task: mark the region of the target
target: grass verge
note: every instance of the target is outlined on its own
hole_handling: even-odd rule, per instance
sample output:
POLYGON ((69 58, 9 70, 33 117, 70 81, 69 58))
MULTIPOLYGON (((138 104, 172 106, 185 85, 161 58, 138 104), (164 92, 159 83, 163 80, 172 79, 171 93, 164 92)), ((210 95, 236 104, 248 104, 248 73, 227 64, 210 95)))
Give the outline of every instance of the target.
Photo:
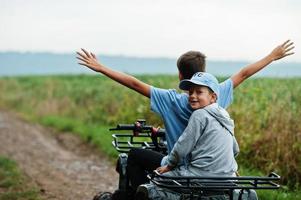
POLYGON ((40 200, 39 193, 36 189, 29 185, 24 175, 22 175, 15 162, 5 157, 1 156, 0 157, 0 200, 19 200, 17 199, 24 200, 40 200))
POLYGON ((46 116, 35 120, 45 126, 52 127, 59 131, 67 132, 71 132, 79 136, 82 140, 86 141, 86 142, 94 145, 107 155, 112 158, 113 158, 117 157, 118 153, 116 151, 112 146, 111 141, 112 143, 112 137, 108 126, 91 124, 81 122, 81 121, 76 120, 58 116, 46 116))

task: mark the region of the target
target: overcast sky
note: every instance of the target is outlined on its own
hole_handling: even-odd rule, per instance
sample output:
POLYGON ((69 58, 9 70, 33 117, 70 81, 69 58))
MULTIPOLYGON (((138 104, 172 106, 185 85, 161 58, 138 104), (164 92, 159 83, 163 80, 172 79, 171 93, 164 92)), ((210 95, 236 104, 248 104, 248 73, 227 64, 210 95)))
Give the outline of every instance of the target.
POLYGON ((301 61, 301 0, 214 0, 122 0, 85 0, 0 0, 0 51, 44 51, 63 53, 73 53, 81 47, 86 48, 98 54, 157 57, 170 57, 175 58, 189 50, 198 50, 204 52, 209 59, 220 60, 254 60, 262 57, 271 51, 274 47, 287 39, 295 41, 295 55, 285 61, 301 61))

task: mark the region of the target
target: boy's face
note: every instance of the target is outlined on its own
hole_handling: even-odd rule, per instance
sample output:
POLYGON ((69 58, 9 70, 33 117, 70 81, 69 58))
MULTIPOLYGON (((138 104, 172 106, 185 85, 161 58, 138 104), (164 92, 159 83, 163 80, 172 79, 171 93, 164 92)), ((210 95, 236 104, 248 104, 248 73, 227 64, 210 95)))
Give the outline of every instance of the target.
POLYGON ((216 102, 216 94, 212 92, 210 92, 208 87, 195 85, 196 86, 192 86, 189 90, 189 103, 193 110, 199 109, 216 102))

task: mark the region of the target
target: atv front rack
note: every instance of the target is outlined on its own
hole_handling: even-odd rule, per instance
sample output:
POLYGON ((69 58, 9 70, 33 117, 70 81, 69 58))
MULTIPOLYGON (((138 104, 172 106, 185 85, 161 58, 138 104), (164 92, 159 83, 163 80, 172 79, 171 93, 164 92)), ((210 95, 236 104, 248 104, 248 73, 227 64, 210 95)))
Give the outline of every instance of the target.
POLYGON ((114 147, 118 152, 123 153, 127 153, 133 148, 140 148, 154 150, 162 153, 166 153, 166 146, 164 142, 165 138, 165 129, 157 128, 145 124, 145 120, 138 120, 133 124, 118 124, 115 128, 111 128, 110 131, 126 131, 128 132, 118 133, 112 134, 113 139, 112 143, 114 147))
POLYGON ((152 182, 159 187, 166 188, 174 191, 183 195, 189 196, 192 200, 195 196, 200 197, 209 191, 213 193, 216 191, 223 192, 226 194, 228 194, 231 200, 233 199, 234 190, 239 190, 242 192, 245 190, 255 189, 253 190, 262 189, 279 189, 280 185, 274 182, 280 180, 280 176, 275 173, 271 173, 266 177, 251 176, 231 177, 190 177, 186 176, 178 177, 170 177, 161 175, 155 170, 154 173, 147 176, 152 182))
POLYGON ((166 148, 164 144, 161 144, 161 142, 157 141, 157 145, 149 138, 151 138, 150 134, 144 133, 138 134, 140 135, 135 136, 132 134, 125 134, 122 133, 118 134, 114 134, 112 135, 113 139, 112 143, 116 150, 121 153, 127 153, 133 148, 137 148, 148 149, 161 152, 161 151, 165 152, 166 150, 166 148))

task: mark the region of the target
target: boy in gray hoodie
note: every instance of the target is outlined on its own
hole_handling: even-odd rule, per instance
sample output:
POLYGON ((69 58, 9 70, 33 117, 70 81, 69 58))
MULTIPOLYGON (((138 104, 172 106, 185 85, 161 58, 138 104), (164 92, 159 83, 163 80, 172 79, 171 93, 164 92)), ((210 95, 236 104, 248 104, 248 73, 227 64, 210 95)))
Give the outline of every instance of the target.
MULTIPOLYGON (((174 146, 167 159, 167 165, 157 168, 158 172, 167 176, 235 176, 238 167, 235 158, 239 151, 238 145, 234 136, 234 123, 225 109, 221 108, 216 102, 219 94, 219 86, 217 79, 211 74, 202 72, 198 72, 190 79, 185 79, 180 82, 180 89, 189 91, 189 105, 195 110, 189 120, 188 125, 174 146)), ((146 198, 144 190, 144 199, 175 199, 175 195, 166 195, 166 193, 161 193, 155 186, 149 187, 146 198)), ((137 193, 137 199, 141 199, 139 196, 139 192, 143 186, 139 186, 137 193)))
POLYGON ((239 148, 234 136, 234 123, 225 109, 221 107, 216 103, 219 93, 218 81, 214 76, 208 73, 198 72, 190 79, 181 80, 179 87, 183 90, 189 91, 189 103, 194 110, 195 110, 191 116, 188 125, 176 143, 168 157, 166 166, 160 167, 156 170, 160 173, 165 173, 171 171, 167 175, 210 176, 233 176, 237 170, 237 164, 234 157, 238 154, 239 148), (188 162, 186 167, 180 165, 185 159, 188 162))

